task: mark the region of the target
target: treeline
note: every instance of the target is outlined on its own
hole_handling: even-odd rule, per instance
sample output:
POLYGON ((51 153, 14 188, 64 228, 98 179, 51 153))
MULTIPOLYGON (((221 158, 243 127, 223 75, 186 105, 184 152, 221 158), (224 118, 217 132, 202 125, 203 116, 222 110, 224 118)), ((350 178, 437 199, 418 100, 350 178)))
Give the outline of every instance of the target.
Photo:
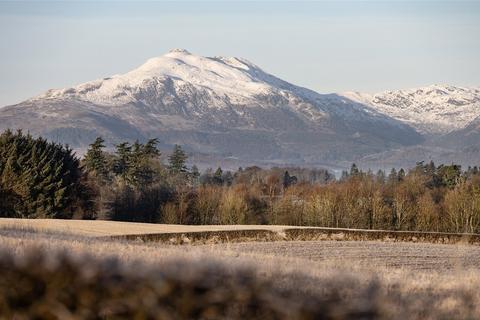
POLYGON ((195 166, 187 167, 187 154, 177 145, 167 157, 158 151, 156 138, 143 143, 120 143, 113 153, 106 152, 103 139, 98 138, 90 146, 83 160, 79 161, 68 148, 26 135, 7 131, 0 136, 0 215, 12 217, 84 218, 163 223, 194 224, 277 224, 353 228, 457 232, 480 232, 480 174, 477 166, 463 171, 459 165, 439 165, 421 162, 410 170, 363 172, 355 164, 337 180, 327 170, 295 168, 278 168, 264 169, 257 167, 240 168, 234 172, 218 168, 201 171, 195 166))
POLYGON ((334 178, 327 170, 310 170, 298 168, 291 168, 292 175, 284 169, 276 168, 265 170, 258 167, 240 168, 235 172, 218 169, 207 169, 202 174, 194 164, 191 168, 187 168, 187 155, 180 146, 176 145, 164 164, 155 138, 143 144, 138 142, 132 144, 124 143, 117 145, 114 154, 106 153, 104 142, 100 137, 90 146, 83 161, 89 187, 96 194, 93 205, 97 218, 130 221, 153 222, 185 224, 234 224, 241 223, 264 224, 269 222, 266 212, 270 200, 281 195, 284 190, 300 181, 313 184, 331 182, 334 178))

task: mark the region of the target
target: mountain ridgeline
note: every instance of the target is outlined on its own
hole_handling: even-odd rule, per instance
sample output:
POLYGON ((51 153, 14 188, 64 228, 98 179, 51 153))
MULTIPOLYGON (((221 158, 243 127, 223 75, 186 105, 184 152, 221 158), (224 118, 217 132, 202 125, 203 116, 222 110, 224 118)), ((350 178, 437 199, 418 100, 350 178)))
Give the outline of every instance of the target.
POLYGON ((176 144, 184 145, 188 152, 214 155, 219 159, 232 158, 247 161, 318 165, 369 161, 377 164, 387 158, 389 152, 424 146, 436 154, 456 154, 455 132, 468 129, 471 120, 480 115, 480 91, 475 89, 435 86, 410 92, 393 92, 372 96, 357 93, 337 94, 321 94, 289 83, 267 73, 245 59, 229 57, 202 57, 181 49, 175 49, 162 56, 151 59, 139 67, 127 73, 89 82, 70 88, 49 91, 18 104, 0 108, 0 129, 21 129, 57 142, 65 143, 81 153, 98 136, 102 136, 110 146, 121 141, 158 139, 160 147, 169 148, 176 144))

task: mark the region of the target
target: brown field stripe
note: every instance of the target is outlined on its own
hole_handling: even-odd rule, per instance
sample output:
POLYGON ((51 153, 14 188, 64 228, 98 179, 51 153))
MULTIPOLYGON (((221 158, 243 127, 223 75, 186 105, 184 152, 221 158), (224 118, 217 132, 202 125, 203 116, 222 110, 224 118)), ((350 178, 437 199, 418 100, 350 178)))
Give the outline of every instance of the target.
POLYGON ((254 241, 269 241, 280 240, 277 232, 269 230, 260 230, 229 230, 207 231, 180 232, 168 233, 131 234, 127 235, 117 235, 109 236, 106 238, 125 240, 132 240, 155 241, 168 243, 171 242, 175 243, 182 242, 182 239, 188 239, 188 241, 199 242, 213 240, 220 242, 226 242, 238 240, 240 239, 254 241))
POLYGON ((480 244, 480 234, 466 234, 431 232, 408 231, 369 230, 363 229, 325 228, 300 228, 293 227, 286 228, 278 232, 266 229, 246 230, 195 231, 189 232, 157 233, 116 235, 103 237, 104 238, 123 240, 131 240, 154 241, 168 243, 211 242, 268 241, 283 241, 294 240, 298 241, 317 240, 339 240, 370 241, 378 240, 385 241, 446 243, 450 244, 459 243, 480 244))

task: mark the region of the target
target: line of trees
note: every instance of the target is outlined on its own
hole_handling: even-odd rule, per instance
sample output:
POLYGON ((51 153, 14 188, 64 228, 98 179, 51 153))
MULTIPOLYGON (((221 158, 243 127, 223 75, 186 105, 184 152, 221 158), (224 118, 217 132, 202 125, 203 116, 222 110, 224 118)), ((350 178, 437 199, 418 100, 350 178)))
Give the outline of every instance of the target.
POLYGON ((144 222, 190 224, 278 224, 354 228, 459 232, 480 232, 480 173, 477 167, 464 170, 458 165, 441 165, 419 162, 416 167, 409 170, 364 172, 354 165, 337 180, 327 170, 298 168, 276 168, 264 169, 257 167, 240 168, 234 172, 220 168, 201 171, 195 166, 187 167, 187 155, 178 144, 166 158, 159 152, 156 139, 140 142, 118 144, 113 153, 106 152, 104 139, 98 137, 90 146, 82 161, 78 160, 69 148, 18 132, 5 131, 0 137, 0 215, 10 217, 30 217, 107 219, 144 222))

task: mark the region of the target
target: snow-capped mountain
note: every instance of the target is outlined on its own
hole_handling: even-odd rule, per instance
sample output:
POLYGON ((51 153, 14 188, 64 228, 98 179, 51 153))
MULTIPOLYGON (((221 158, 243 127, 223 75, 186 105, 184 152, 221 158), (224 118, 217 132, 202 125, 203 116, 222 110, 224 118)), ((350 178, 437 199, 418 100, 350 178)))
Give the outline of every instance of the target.
POLYGON ((294 85, 270 75, 257 66, 243 59, 228 57, 202 57, 177 48, 164 55, 149 60, 139 67, 127 73, 89 82, 70 88, 49 91, 19 104, 0 109, 0 129, 20 128, 51 139, 69 144, 75 148, 84 148, 97 136, 101 135, 109 142, 157 137, 164 146, 180 143, 192 151, 210 153, 249 159, 263 159, 285 161, 307 162, 349 160, 359 156, 423 142, 423 137, 408 125, 372 108, 338 94, 322 94, 294 85))
POLYGON ((390 116, 410 125, 423 134, 432 135, 444 134, 464 128, 474 119, 480 115, 480 88, 470 88, 441 85, 434 85, 426 87, 405 90, 389 91, 372 95, 355 92, 348 92, 343 95, 353 100, 370 106, 377 111, 390 116))

